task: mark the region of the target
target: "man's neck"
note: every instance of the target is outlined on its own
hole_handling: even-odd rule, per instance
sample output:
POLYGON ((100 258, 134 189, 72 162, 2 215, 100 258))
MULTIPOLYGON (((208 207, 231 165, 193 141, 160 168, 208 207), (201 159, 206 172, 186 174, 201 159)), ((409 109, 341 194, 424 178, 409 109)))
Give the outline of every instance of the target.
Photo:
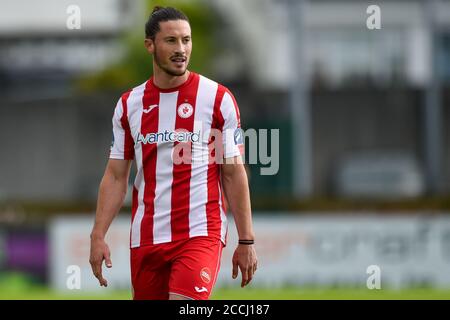
POLYGON ((179 76, 173 76, 168 74, 164 71, 156 67, 156 69, 154 66, 154 70, 153 81, 156 86, 162 89, 169 89, 177 87, 181 85, 188 80, 190 73, 187 69, 183 75, 179 76))

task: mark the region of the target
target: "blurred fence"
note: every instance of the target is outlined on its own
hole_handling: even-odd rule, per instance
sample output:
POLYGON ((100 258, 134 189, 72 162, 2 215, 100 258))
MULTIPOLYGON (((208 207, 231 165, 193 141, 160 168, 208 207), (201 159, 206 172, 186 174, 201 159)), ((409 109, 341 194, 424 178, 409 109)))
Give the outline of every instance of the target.
MULTIPOLYGON (((0 161, 0 199, 51 200, 95 200, 98 185, 107 160, 111 136, 111 118, 119 92, 106 92, 87 96, 73 96, 35 101, 21 100, 20 96, 15 100, 4 100, 0 109, 0 136, 9 138, 3 140, 0 161)), ((402 89, 394 90, 343 89, 336 91, 315 91, 312 96, 313 182, 315 196, 339 195, 335 182, 341 166, 349 156, 365 153, 376 153, 381 156, 395 152, 408 154, 417 163, 422 174, 424 170, 422 107, 423 94, 420 90, 402 89)), ((242 112, 244 128, 265 129, 275 128, 280 130, 280 170, 276 176, 261 176, 259 172, 260 165, 250 165, 251 177, 251 189, 255 197, 290 195, 292 188, 292 141, 288 116, 276 115, 276 110, 267 111, 265 104, 253 104, 245 93, 237 89, 237 94, 242 112), (258 112, 258 108, 264 109, 267 114, 258 112)), ((450 162, 450 95, 448 89, 444 95, 444 163, 450 162)), ((450 166, 444 165, 441 178, 445 193, 450 192, 450 166)))

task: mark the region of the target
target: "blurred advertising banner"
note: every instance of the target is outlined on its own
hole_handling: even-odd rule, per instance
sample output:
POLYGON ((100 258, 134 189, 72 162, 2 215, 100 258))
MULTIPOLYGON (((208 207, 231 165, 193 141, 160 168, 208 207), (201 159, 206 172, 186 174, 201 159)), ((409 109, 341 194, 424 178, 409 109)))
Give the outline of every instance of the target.
POLYGON ((36 281, 45 282, 47 279, 48 255, 48 246, 47 235, 44 227, 13 227, 3 228, 0 225, 0 272, 15 272, 27 274, 30 278, 36 281))
MULTIPOLYGON (((266 212, 262 214, 255 214, 254 221, 256 236, 256 247, 259 261, 258 269, 251 286, 272 287, 289 285, 298 286, 342 286, 365 287, 373 269, 378 270, 382 288, 396 288, 416 286, 450 287, 450 217, 439 215, 423 215, 389 214, 377 215, 354 213, 301 215, 297 216, 266 212)), ((50 228, 50 279, 54 288, 64 290, 73 289, 73 278, 79 266, 80 290, 90 290, 100 289, 97 280, 93 277, 89 263, 89 235, 93 220, 85 216, 80 218, 60 217, 53 221, 50 228)), ((128 217, 119 217, 113 223, 108 233, 107 240, 112 253, 113 269, 102 268, 110 288, 119 289, 130 288, 129 253, 129 239, 130 221, 128 217)), ((228 215, 229 220, 228 243, 223 252, 221 269, 217 282, 218 286, 240 286, 240 280, 231 279, 232 269, 231 259, 237 242, 237 235, 232 217, 228 215)))
MULTIPOLYGON (((259 265, 253 284, 268 287, 288 285, 303 286, 342 286, 365 287, 373 269, 378 269, 382 288, 396 288, 418 286, 450 287, 450 217, 445 216, 393 214, 374 215, 351 212, 344 214, 325 214, 303 215, 295 217, 274 213, 256 217, 255 224, 257 250, 259 265)), ((234 285, 231 276, 231 261, 234 245, 237 241, 235 227, 229 224, 229 249, 225 250, 222 260, 222 269, 218 280, 221 285, 234 285)))
MULTIPOLYGON (((75 292, 80 291, 89 291, 100 290, 106 292, 104 288, 99 286, 98 280, 94 277, 89 263, 90 245, 90 235, 94 221, 94 216, 81 215, 77 217, 69 216, 60 216, 52 221, 49 228, 50 252, 49 266, 51 286, 56 289, 64 291, 71 290, 75 292)), ((119 216, 113 222, 107 234, 106 239, 110 249, 113 267, 110 270, 103 265, 103 277, 108 280, 108 288, 119 289, 131 289, 131 280, 129 262, 129 239, 130 222, 131 218, 127 216, 123 217, 119 216)))
POLYGON ((3 230, 0 229, 0 271, 4 269, 5 267, 5 263, 6 257, 5 258, 6 249, 5 251, 6 244, 5 235, 3 231, 3 230))

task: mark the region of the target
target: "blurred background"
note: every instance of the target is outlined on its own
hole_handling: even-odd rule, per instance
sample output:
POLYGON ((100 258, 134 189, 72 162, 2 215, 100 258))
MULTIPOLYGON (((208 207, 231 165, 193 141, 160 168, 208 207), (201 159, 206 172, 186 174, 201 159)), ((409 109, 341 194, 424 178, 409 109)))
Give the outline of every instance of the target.
POLYGON ((93 221, 98 187, 108 158, 111 135, 111 119, 117 99, 125 91, 147 80, 152 72, 152 63, 143 46, 144 24, 154 5, 175 6, 187 14, 192 25, 194 46, 190 69, 224 84, 231 89, 239 103, 243 129, 279 129, 279 169, 276 175, 262 175, 260 170, 268 164, 248 164, 260 268, 248 291, 239 289, 239 282, 231 280, 231 255, 237 237, 230 213, 229 244, 224 252, 215 298, 338 298, 435 297, 450 298, 450 114, 450 0, 397 0, 372 2, 345 0, 177 0, 170 1, 126 0, 39 0, 0 0, 0 298, 70 298, 101 294, 105 298, 129 298, 128 251, 131 193, 108 236, 112 250, 114 269, 106 271, 111 283, 107 290, 99 290, 88 265, 89 235, 93 221), (373 264, 381 271, 381 290, 369 290, 369 283, 373 264), (380 28, 368 28, 375 12, 367 9, 376 4, 380 10, 380 28), (81 288, 73 288, 73 277, 78 271, 68 266, 80 266, 81 288))

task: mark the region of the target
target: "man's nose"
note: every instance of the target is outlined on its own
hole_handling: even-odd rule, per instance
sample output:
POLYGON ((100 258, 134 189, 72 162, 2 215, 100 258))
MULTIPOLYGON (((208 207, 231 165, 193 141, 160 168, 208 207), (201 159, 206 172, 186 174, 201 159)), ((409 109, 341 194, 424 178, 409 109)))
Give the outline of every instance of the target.
POLYGON ((178 42, 177 40, 177 46, 176 44, 175 52, 178 54, 183 54, 184 56, 186 49, 185 51, 185 46, 182 41, 183 40, 179 40, 178 42))

